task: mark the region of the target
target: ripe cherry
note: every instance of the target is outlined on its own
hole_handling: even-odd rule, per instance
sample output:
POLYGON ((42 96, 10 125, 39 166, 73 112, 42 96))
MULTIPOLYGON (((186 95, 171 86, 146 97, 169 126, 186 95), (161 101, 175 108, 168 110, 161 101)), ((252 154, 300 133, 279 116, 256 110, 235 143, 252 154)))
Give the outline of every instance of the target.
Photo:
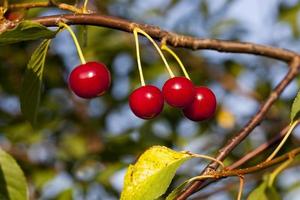
POLYGON ((195 88, 192 82, 188 79, 184 77, 174 77, 166 81, 166 82, 163 87, 162 90, 164 97, 167 103, 171 106, 179 108, 183 108, 187 106, 194 100, 195 92, 195 88))
POLYGON ((210 118, 214 115, 216 108, 216 104, 217 104, 215 95, 214 94, 209 88, 201 86, 197 87, 195 87, 196 91, 196 94, 192 103, 183 109, 183 112, 185 116, 189 119, 193 121, 202 121, 210 118))
POLYGON ((129 104, 131 109, 135 115, 143 119, 151 119, 155 117, 160 114, 163 108, 164 103, 164 99, 161 91, 156 87, 152 85, 147 85, 141 87, 137 89, 132 92, 129 98, 129 104))
POLYGON ((69 77, 69 85, 73 92, 80 97, 85 98, 91 98, 99 96, 103 94, 107 91, 109 87, 111 82, 111 78, 109 70, 108 70, 104 64, 96 62, 88 62, 88 63, 77 66, 71 73, 69 77))

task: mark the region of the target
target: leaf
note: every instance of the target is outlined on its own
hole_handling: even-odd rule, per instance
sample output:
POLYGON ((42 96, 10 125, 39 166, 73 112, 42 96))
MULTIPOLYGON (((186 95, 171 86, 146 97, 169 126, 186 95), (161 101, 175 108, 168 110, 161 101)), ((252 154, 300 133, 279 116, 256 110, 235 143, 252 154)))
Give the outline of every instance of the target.
POLYGON ((72 191, 73 193, 72 189, 67 189, 65 190, 58 195, 56 199, 57 200, 72 200, 73 198, 73 196, 72 191))
POLYGON ((18 24, 18 26, 13 29, 6 31, 1 34, 0 35, 0 45, 10 44, 19 42, 24 41, 42 39, 48 39, 53 38, 56 34, 56 32, 50 30, 46 27, 36 22, 28 21, 22 21, 22 22, 18 24))
POLYGON ((280 200, 282 199, 278 192, 276 190, 274 186, 272 184, 274 183, 270 180, 272 179, 272 174, 267 174, 265 175, 264 176, 264 181, 255 189, 251 192, 247 199, 248 200, 280 200))
POLYGON ((268 199, 275 200, 280 200, 282 199, 278 192, 277 191, 273 186, 270 186, 266 188, 265 193, 268 199))
POLYGON ((257 188, 256 188, 251 192, 247 199, 248 200, 268 200, 267 195, 266 197, 265 191, 267 187, 267 181, 262 182, 257 188))
POLYGON ((138 160, 135 165, 130 165, 125 176, 124 184, 124 188, 121 195, 121 200, 151 200, 156 199, 165 193, 175 174, 177 169, 186 161, 193 157, 187 153, 177 152, 162 146, 153 146, 142 154, 138 160))
POLYGON ((166 200, 174 200, 180 193, 185 187, 185 186, 190 182, 186 181, 184 182, 176 188, 167 196, 166 200))
POLYGON ((300 8, 300 4, 296 4, 295 6, 291 7, 283 7, 283 5, 280 9, 279 20, 282 21, 288 22, 291 26, 293 33, 294 36, 298 37, 300 35, 300 31, 298 25, 298 15, 300 8))
POLYGON ((25 200, 29 199, 28 187, 27 186, 26 180, 23 173, 21 169, 13 158, 8 154, 4 151, 0 149, 0 199, 7 200, 25 200))
POLYGON ((33 125, 35 124, 36 120, 37 113, 40 101, 42 82, 43 73, 45 60, 48 48, 51 41, 50 39, 46 39, 48 40, 44 40, 41 44, 35 51, 32 55, 28 64, 24 79, 22 85, 22 89, 20 94, 21 108, 23 114, 31 123, 33 125))
POLYGON ((296 96, 292 105, 290 117, 291 123, 292 123, 298 119, 298 117, 300 109, 300 92, 298 92, 297 96, 296 96))

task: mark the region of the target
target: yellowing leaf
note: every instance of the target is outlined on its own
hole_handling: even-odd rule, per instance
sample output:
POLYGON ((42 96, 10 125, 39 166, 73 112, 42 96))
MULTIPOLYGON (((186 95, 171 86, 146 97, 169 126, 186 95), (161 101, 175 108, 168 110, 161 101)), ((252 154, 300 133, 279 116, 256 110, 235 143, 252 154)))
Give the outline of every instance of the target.
POLYGON ((28 189, 25 177, 21 169, 14 159, 8 154, 4 151, 0 149, 0 199, 3 200, 27 200, 29 195, 28 193, 28 189))
POLYGON ((193 157, 187 153, 174 151, 163 146, 153 146, 142 154, 138 160, 135 165, 130 165, 127 171, 124 182, 124 188, 121 195, 121 200, 152 200, 156 199, 165 193, 173 178, 175 174, 177 169, 186 161, 193 157))

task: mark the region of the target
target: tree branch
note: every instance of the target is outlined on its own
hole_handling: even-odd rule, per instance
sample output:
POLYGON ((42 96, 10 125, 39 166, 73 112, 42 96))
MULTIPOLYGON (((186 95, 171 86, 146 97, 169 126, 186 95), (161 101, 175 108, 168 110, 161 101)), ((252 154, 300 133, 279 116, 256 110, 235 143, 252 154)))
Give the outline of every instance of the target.
MULTIPOLYGON (((237 161, 235 162, 231 165, 227 167, 226 168, 230 170, 235 169, 242 165, 251 159, 255 157, 263 152, 275 143, 277 143, 280 139, 284 137, 284 136, 287 132, 290 126, 289 125, 287 126, 281 130, 279 134, 272 138, 268 141, 262 144, 256 148, 254 150, 247 153, 241 158, 237 161)), ((298 120, 298 125, 300 122, 300 120, 298 120)))
POLYGON ((300 154, 300 147, 299 147, 287 153, 274 159, 269 161, 265 161, 254 166, 242 169, 229 170, 228 171, 226 167, 223 171, 211 173, 211 175, 215 175, 220 178, 231 176, 243 175, 253 173, 265 169, 292 158, 299 154, 300 154))
MULTIPOLYGON (((240 144, 263 119, 269 109, 282 92, 295 77, 298 73, 300 65, 300 58, 296 56, 292 62, 291 62, 289 71, 286 75, 273 91, 257 113, 251 119, 239 133, 230 140, 228 142, 220 151, 216 159, 223 161, 238 144, 240 144)), ((205 180, 197 181, 190 184, 177 198, 177 200, 183 200, 190 196, 190 195, 194 193, 201 187, 205 180)), ((206 167, 201 174, 205 175, 217 169, 219 163, 213 162, 206 167)))
POLYGON ((228 41, 212 39, 203 39, 187 36, 181 35, 163 30, 156 26, 147 25, 147 24, 138 23, 127 20, 114 17, 96 14, 80 14, 76 15, 72 14, 65 15, 59 15, 42 17, 33 19, 33 21, 38 22, 46 26, 57 26, 58 21, 62 21, 70 25, 91 25, 105 27, 127 32, 132 32, 135 27, 138 27, 146 32, 153 38, 159 40, 164 40, 169 45, 175 47, 180 47, 187 48, 195 50, 203 49, 214 50, 221 52, 242 53, 258 55, 276 59, 287 62, 290 62, 295 57, 300 55, 295 52, 291 51, 285 49, 262 45, 252 43, 242 42, 228 41))

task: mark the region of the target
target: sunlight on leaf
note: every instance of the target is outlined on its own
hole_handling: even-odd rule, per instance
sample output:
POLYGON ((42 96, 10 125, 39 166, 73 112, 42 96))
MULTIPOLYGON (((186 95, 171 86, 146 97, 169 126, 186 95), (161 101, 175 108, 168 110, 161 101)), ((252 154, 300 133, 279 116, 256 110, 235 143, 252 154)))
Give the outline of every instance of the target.
POLYGON ((130 165, 127 171, 124 182, 124 187, 123 191, 121 195, 121 200, 151 200, 156 199, 165 193, 175 174, 177 169, 186 161, 193 157, 186 153, 174 151, 163 146, 153 146, 142 154, 138 160, 134 165, 130 165))

